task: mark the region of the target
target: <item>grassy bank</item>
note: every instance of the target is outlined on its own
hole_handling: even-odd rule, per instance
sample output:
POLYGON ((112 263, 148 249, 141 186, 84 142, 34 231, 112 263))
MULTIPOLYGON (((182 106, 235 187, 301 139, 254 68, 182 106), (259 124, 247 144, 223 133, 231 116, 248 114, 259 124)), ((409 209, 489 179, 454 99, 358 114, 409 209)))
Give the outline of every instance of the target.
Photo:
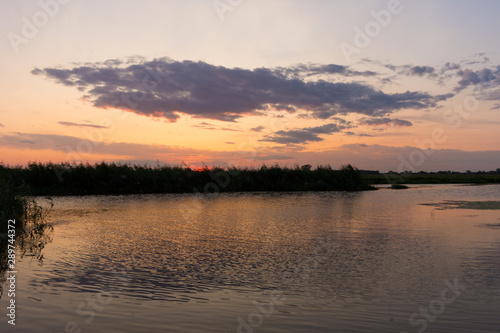
POLYGON ((357 169, 349 165, 345 166, 338 170, 334 170, 328 166, 313 168, 309 165, 298 167, 263 166, 257 169, 249 168, 206 168, 199 170, 178 166, 135 166, 100 163, 92 165, 88 164, 76 164, 30 163, 28 167, 20 168, 0 167, 0 171, 8 174, 16 185, 24 184, 32 188, 35 195, 89 195, 112 194, 169 193, 203 193, 226 192, 265 191, 327 191, 332 190, 351 191, 366 190, 371 188, 357 169))

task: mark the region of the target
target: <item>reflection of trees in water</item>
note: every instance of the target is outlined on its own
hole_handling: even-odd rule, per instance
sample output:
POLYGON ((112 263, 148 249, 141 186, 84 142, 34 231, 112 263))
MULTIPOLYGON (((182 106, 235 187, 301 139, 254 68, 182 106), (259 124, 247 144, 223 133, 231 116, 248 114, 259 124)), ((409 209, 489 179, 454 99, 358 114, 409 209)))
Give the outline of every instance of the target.
MULTIPOLYGON (((39 264, 43 264, 43 250, 46 244, 52 242, 52 235, 53 227, 46 222, 46 217, 50 209, 45 209, 40 206, 32 199, 26 199, 26 204, 24 213, 21 221, 16 220, 15 244, 16 246, 16 266, 19 260, 25 257, 30 257, 37 261, 39 264)), ((6 280, 6 273, 9 268, 8 248, 9 242, 4 233, 0 241, 0 299, 3 294, 3 286, 6 280)))

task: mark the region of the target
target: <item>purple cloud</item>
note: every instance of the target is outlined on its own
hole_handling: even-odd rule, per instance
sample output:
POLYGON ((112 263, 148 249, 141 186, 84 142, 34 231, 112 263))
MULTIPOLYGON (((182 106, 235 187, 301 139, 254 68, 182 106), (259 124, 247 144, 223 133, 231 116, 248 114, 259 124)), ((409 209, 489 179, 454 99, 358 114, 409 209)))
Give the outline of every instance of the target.
POLYGON ((57 123, 64 126, 84 127, 88 127, 100 129, 107 129, 110 127, 106 126, 90 124, 85 124, 70 122, 65 122, 61 121, 57 123))
POLYGON ((364 118, 359 121, 360 126, 361 125, 378 126, 389 126, 402 127, 406 127, 413 126, 413 125, 410 121, 398 119, 384 118, 374 118, 366 119, 368 118, 364 118))
POLYGON ((92 102, 95 107, 104 108, 116 108, 146 116, 161 117, 175 123, 182 113, 197 118, 233 121, 245 116, 265 113, 270 108, 292 113, 298 109, 305 110, 317 119, 327 119, 338 114, 356 113, 371 116, 378 116, 404 109, 425 109, 436 107, 439 102, 451 95, 439 95, 435 96, 425 92, 409 91, 391 94, 385 93, 365 83, 353 82, 330 82, 320 79, 312 81, 301 77, 313 75, 372 76, 374 72, 355 72, 344 66, 336 65, 298 65, 287 68, 257 68, 252 70, 211 65, 205 62, 179 61, 163 58, 148 61, 138 58, 130 62, 125 63, 118 60, 76 66, 72 68, 54 68, 34 69, 31 73, 52 79, 61 84, 75 88, 85 93, 85 97, 92 102))

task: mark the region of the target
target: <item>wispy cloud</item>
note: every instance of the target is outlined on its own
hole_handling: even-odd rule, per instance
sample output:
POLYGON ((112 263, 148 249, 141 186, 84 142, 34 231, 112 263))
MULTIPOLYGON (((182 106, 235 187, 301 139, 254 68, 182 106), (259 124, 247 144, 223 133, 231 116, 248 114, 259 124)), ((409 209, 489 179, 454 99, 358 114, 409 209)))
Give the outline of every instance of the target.
POLYGON ((347 131, 343 133, 350 136, 368 137, 372 137, 372 135, 361 133, 358 134, 354 132, 350 131, 347 131))
POLYGON ((262 154, 257 154, 254 159, 259 161, 278 160, 289 160, 294 159, 294 157, 281 154, 268 154, 270 155, 262 154))
POLYGON ((232 131, 241 131, 243 130, 227 127, 218 127, 215 125, 210 123, 204 122, 202 122, 202 123, 194 125, 191 126, 196 127, 208 130, 215 130, 232 131))
POLYGON ((350 128, 350 126, 343 125, 339 125, 334 123, 331 123, 320 126, 314 127, 310 127, 299 129, 284 131, 285 130, 278 131, 272 135, 267 136, 259 141, 269 142, 273 142, 281 144, 301 144, 309 142, 316 142, 324 140, 324 139, 318 136, 321 134, 329 134, 341 132, 343 129, 350 128))
POLYGON ((249 129, 251 130, 249 131, 260 132, 264 129, 266 128, 263 126, 258 126, 254 128, 249 129))
POLYGON ((446 83, 450 83, 455 87, 450 89, 450 93, 443 95, 449 98, 460 92, 468 87, 473 87, 480 88, 480 91, 476 91, 476 97, 481 99, 496 100, 500 100, 500 66, 496 65, 490 66, 486 66, 490 60, 484 53, 480 53, 473 55, 470 59, 465 59, 457 63, 453 62, 449 62, 436 66, 407 64, 401 65, 396 65, 382 62, 377 60, 363 59, 363 63, 374 65, 384 68, 396 73, 388 77, 384 77, 380 74, 382 82, 386 83, 390 83, 402 75, 424 77, 435 81, 442 85, 446 83))
POLYGON ((199 154, 199 151, 187 149, 182 149, 161 145, 151 145, 139 144, 116 142, 112 143, 94 142, 71 136, 50 134, 24 133, 14 133, 12 134, 0 136, 0 146, 25 149, 48 150, 59 151, 65 153, 75 150, 81 142, 86 142, 90 149, 89 154, 106 155, 113 155, 120 158, 145 159, 154 157, 158 154, 175 154, 181 151, 183 156, 187 156, 199 154), (25 145, 30 143, 30 146, 25 145))
MULTIPOLYGON (((402 172, 407 168, 402 166, 401 157, 406 158, 420 148, 408 146, 398 147, 383 145, 355 144, 347 144, 336 149, 323 151, 320 155, 316 152, 298 152, 294 154, 295 160, 298 164, 307 163, 312 160, 319 164, 325 164, 332 163, 332 167, 338 167, 347 163, 351 163, 362 169, 376 169, 382 171, 397 171, 402 168, 402 172)), ((417 170, 432 171, 447 170, 464 171, 468 169, 477 171, 480 170, 495 170, 498 166, 498 157, 500 154, 500 150, 480 151, 467 151, 456 149, 437 149, 432 152, 432 158, 427 159, 412 172, 417 170)))
POLYGON ((209 123, 205 122, 202 122, 202 123, 194 125, 191 126, 195 127, 202 128, 202 129, 215 130, 217 129, 214 124, 209 123))
POLYGON ((377 73, 373 71, 359 71, 353 70, 347 66, 332 64, 299 64, 294 66, 286 67, 280 67, 273 69, 274 72, 288 78, 292 79, 301 78, 301 79, 312 76, 319 76, 336 75, 347 76, 351 77, 356 76, 368 77, 377 75, 377 73))
POLYGON ((426 109, 436 107, 440 101, 447 99, 451 95, 433 95, 427 92, 409 91, 398 93, 386 93, 366 83, 352 82, 330 82, 321 77, 315 81, 303 78, 313 75, 323 76, 340 75, 344 77, 357 76, 372 76, 377 73, 368 71, 360 72, 338 65, 297 65, 286 68, 257 68, 252 70, 211 65, 205 62, 179 61, 163 58, 147 61, 138 57, 131 62, 125 62, 118 60, 90 64, 78 65, 72 68, 54 68, 34 69, 31 73, 52 79, 61 84, 75 88, 85 93, 85 97, 98 108, 116 108, 146 116, 161 117, 174 122, 183 114, 198 118, 232 121, 247 115, 263 114, 270 109, 292 112, 299 109, 309 113, 315 118, 324 119, 340 114, 354 113, 372 116, 377 116, 405 109, 426 109))
MULTIPOLYGON (((242 154, 239 159, 245 162, 271 160, 304 164, 314 161, 318 164, 335 163, 331 165, 337 167, 343 164, 352 163, 362 169, 378 169, 382 171, 392 170, 397 171, 401 164, 400 157, 409 155, 420 148, 406 146, 398 147, 379 145, 357 144, 348 144, 332 150, 326 150, 321 153, 306 151, 299 146, 283 146, 273 147, 269 150, 261 151, 256 154, 251 154, 251 159, 242 154)), ((117 142, 109 143, 89 142, 93 148, 92 154, 99 156, 114 156, 115 160, 154 161, 158 159, 175 164, 186 159, 197 159, 204 158, 209 165, 215 165, 211 161, 231 161, 235 159, 235 151, 210 151, 166 146, 117 142)), ((453 165, 457 171, 474 170, 493 170, 498 168, 498 158, 500 151, 466 151, 455 149, 438 149, 432 152, 432 158, 428 158, 418 169, 430 171, 447 170, 453 165)), ((52 150, 67 153, 67 147, 75 147, 83 140, 76 137, 56 135, 16 133, 14 134, 0 136, 0 146, 23 149, 38 150, 52 150)), ((329 132, 321 128, 318 132, 329 132)))
POLYGON ((413 125, 410 121, 398 119, 384 118, 363 118, 358 121, 360 125, 381 126, 406 127, 413 126, 413 125))
POLYGON ((25 144, 29 144, 34 145, 36 144, 36 142, 32 140, 19 140, 19 143, 25 144))
POLYGON ((236 131, 240 132, 243 130, 226 127, 223 127, 221 128, 220 129, 220 130, 227 131, 236 131))
POLYGON ((86 124, 70 122, 59 121, 58 124, 65 126, 84 127, 88 127, 102 129, 107 129, 110 127, 106 126, 90 124, 86 124))

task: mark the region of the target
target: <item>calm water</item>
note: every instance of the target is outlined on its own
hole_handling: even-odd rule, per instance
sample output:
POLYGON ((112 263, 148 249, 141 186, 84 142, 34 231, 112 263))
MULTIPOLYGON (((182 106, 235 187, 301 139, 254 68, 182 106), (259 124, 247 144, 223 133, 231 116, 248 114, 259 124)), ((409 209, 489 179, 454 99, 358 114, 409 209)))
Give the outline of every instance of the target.
POLYGON ((0 332, 294 332, 418 332, 500 332, 500 226, 500 210, 440 209, 419 204, 455 200, 500 200, 500 186, 466 186, 436 185, 415 187, 398 191, 388 189, 359 193, 328 192, 272 194, 261 193, 227 194, 200 199, 192 195, 98 196, 78 198, 68 197, 55 198, 50 220, 54 225, 52 240, 43 251, 43 263, 25 256, 17 265, 17 326, 8 325, 5 315, 9 300, 5 292, 0 301, 1 315, 0 332))

